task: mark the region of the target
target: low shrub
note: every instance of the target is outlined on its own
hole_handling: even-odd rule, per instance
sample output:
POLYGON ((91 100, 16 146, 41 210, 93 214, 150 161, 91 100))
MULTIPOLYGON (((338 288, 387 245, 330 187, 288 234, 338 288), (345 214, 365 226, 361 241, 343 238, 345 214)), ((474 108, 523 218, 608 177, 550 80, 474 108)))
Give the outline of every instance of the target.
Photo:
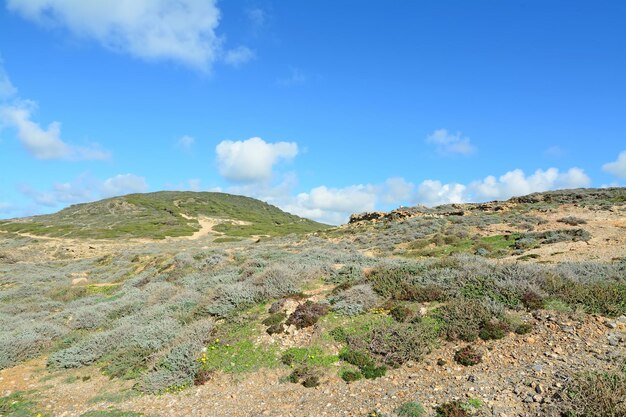
POLYGON ((489 321, 481 328, 479 333, 479 337, 484 340, 495 340, 504 338, 511 329, 507 323, 503 321, 489 321))
POLYGON ((168 390, 182 388, 190 386, 194 383, 197 372, 200 368, 200 364, 197 359, 202 346, 196 343, 184 343, 175 346, 165 354, 163 358, 157 362, 153 369, 142 377, 136 385, 136 388, 143 392, 155 394, 165 392, 168 390))
POLYGON ((365 352, 347 348, 342 350, 339 354, 339 359, 340 359, 361 369, 368 366, 375 366, 375 361, 370 355, 365 352))
POLYGON ((272 314, 264 320, 261 322, 266 326, 271 326, 276 325, 282 323, 284 319, 285 321, 286 315, 287 314, 281 312, 272 314))
POLYGON ((558 222, 573 226, 576 226, 581 224, 585 224, 588 223, 584 219, 573 216, 567 216, 557 220, 558 222))
POLYGON ((536 292, 531 290, 527 290, 523 295, 521 299, 522 304, 529 310, 535 310, 540 309, 544 307, 544 301, 543 297, 536 292))
POLYGON ((310 302, 309 300, 304 303, 299 305, 293 313, 288 317, 286 324, 289 325, 295 325, 297 329, 300 329, 314 325, 318 320, 328 312, 328 306, 324 304, 310 302))
POLYGON ((194 385, 197 386, 206 384, 213 377, 214 371, 206 369, 198 369, 194 378, 194 385))
POLYGON ((362 284, 360 285, 352 286, 338 293, 330 298, 330 302, 334 311, 342 315, 353 316, 364 313, 373 307, 379 302, 379 298, 369 284, 362 284))
POLYGON ((405 306, 401 305, 396 305, 391 308, 389 313, 393 319, 399 322, 404 322, 410 319, 414 314, 413 310, 405 306))
POLYGON ((527 334, 531 332, 533 328, 533 325, 529 323, 522 323, 515 327, 515 333, 521 335, 527 334))
POLYGON ((563 407, 564 415, 568 417, 575 417, 579 416, 592 417, 613 417, 626 416, 626 370, 615 370, 615 371, 604 373, 595 372, 577 375, 573 378, 566 388, 563 396, 563 407))
POLYGON ((422 417, 426 416, 426 412, 423 406, 419 403, 411 401, 413 402, 407 402, 403 404, 396 410, 396 414, 400 417, 422 417))
POLYGON ((420 323, 392 323, 385 326, 379 326, 373 329, 365 338, 369 352, 381 358, 384 363, 393 367, 399 366, 410 360, 419 361, 430 351, 436 337, 436 335, 431 328, 420 323))
POLYGON ((435 408, 436 416, 439 417, 469 417, 470 413, 463 406, 464 404, 460 401, 452 401, 440 405, 435 408))
POLYGON ((469 345, 456 351, 454 356, 454 360, 458 363, 464 366, 474 366, 482 361, 482 356, 476 349, 469 345))
POLYGON ((320 384, 319 377, 315 371, 315 370, 305 366, 301 366, 294 369, 288 377, 288 380, 293 383, 299 383, 308 388, 315 387, 320 384))
POLYGON ((360 369, 363 376, 367 379, 374 379, 385 376, 386 375, 387 367, 383 365, 384 366, 366 366, 360 369))
POLYGON ((363 378, 363 374, 362 373, 358 371, 348 370, 343 370, 340 375, 343 380, 348 383, 350 383, 359 380, 363 378))
POLYGON ((491 319, 491 315, 487 309, 480 301, 471 299, 461 298, 457 298, 451 300, 445 305, 440 308, 436 314, 437 317, 443 321, 443 326, 442 331, 445 337, 449 340, 453 340, 458 339, 470 342, 476 340, 483 325, 491 319))

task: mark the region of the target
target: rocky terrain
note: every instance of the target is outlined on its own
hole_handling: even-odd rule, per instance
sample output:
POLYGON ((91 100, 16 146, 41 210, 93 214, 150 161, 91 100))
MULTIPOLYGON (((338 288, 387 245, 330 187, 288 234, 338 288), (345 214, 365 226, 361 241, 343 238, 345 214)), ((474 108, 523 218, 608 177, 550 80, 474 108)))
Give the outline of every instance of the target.
MULTIPOLYGON (((176 213, 194 229, 186 236, 148 236, 135 230, 123 240, 19 228, 33 219, 5 222, 0 237, 0 416, 471 416, 626 416, 626 188, 542 193, 493 203, 403 208, 391 212, 354 215, 349 224, 331 229, 320 227, 314 232, 262 238, 259 233, 237 234, 219 224, 255 226, 252 216, 186 211, 176 213)), ((161 198, 158 204, 166 212, 172 206, 161 198)), ((84 205, 82 213, 101 209, 84 205)), ((85 216, 80 231, 91 221, 85 216)))

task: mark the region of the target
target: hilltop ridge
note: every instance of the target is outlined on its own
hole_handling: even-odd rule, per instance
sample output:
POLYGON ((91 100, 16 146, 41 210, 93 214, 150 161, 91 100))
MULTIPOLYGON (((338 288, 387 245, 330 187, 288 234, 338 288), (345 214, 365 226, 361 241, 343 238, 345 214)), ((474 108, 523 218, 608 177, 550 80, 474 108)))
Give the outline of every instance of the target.
POLYGON ((110 198, 94 202, 72 205, 56 213, 0 222, 0 230, 42 236, 78 238, 116 238, 123 237, 161 239, 167 237, 190 236, 200 230, 199 217, 214 219, 213 231, 230 236, 280 235, 321 230, 329 226, 285 212, 265 202, 248 197, 217 192, 161 191, 152 193, 128 195, 110 198))

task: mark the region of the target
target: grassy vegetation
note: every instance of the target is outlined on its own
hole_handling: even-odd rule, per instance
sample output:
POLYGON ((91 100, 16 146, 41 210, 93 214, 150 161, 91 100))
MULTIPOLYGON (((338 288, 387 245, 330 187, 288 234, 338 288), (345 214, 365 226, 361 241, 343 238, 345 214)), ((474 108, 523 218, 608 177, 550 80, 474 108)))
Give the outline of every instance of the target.
POLYGON ((29 399, 29 393, 20 391, 0 398, 0 416, 7 417, 48 417, 49 415, 38 411, 35 403, 29 399))
POLYGON ((204 216, 250 223, 246 225, 223 223, 215 229, 230 236, 268 235, 273 236, 324 230, 327 226, 286 213, 271 205, 251 198, 221 193, 169 192, 159 192, 146 194, 135 194, 103 200, 98 202, 74 205, 55 214, 39 216, 28 219, 0 223, 0 230, 46 236, 109 239, 123 237, 162 239, 166 237, 189 236, 199 229, 198 216, 204 216))

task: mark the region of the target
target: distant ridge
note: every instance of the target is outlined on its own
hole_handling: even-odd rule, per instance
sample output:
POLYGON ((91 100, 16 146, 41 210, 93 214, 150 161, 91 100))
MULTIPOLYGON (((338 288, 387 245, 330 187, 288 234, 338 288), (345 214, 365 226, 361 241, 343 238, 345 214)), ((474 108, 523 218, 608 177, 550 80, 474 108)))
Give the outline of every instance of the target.
POLYGON ((198 217, 207 217, 220 221, 212 229, 230 236, 279 235, 311 232, 326 229, 330 226, 289 214, 270 204, 248 197, 223 193, 209 192, 192 192, 163 191, 151 193, 126 195, 94 202, 73 205, 56 213, 25 218, 0 221, 0 231, 23 233, 44 236, 79 238, 118 238, 122 237, 160 239, 167 237, 190 236, 200 229, 198 217))

